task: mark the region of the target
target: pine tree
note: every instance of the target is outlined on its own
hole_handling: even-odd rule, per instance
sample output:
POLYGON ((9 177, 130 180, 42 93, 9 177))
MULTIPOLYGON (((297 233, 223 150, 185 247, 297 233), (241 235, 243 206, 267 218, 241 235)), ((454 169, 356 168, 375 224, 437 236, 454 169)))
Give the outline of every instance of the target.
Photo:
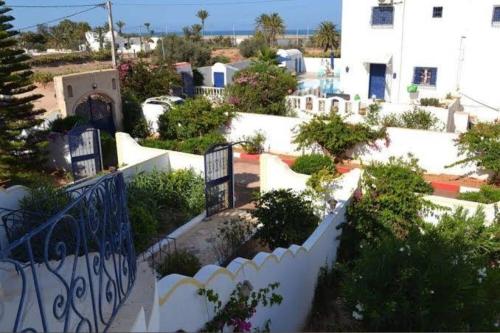
POLYGON ((0 175, 9 177, 20 171, 26 171, 35 166, 39 171, 47 144, 42 131, 34 129, 43 122, 38 116, 46 111, 34 108, 32 102, 43 96, 31 93, 36 87, 32 82, 32 72, 28 61, 30 57, 23 50, 18 47, 17 33, 10 22, 15 18, 7 14, 11 9, 5 6, 5 2, 0 0, 0 175))

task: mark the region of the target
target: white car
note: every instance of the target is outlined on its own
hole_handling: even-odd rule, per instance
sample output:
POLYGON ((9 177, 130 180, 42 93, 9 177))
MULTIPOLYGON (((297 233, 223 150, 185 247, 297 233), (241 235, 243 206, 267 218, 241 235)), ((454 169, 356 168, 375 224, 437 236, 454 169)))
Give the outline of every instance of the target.
POLYGON ((184 99, 174 96, 162 96, 149 98, 142 104, 142 111, 145 118, 148 124, 150 125, 152 132, 157 133, 158 131, 158 120, 161 115, 166 112, 170 110, 173 106, 178 105, 184 103, 184 99))

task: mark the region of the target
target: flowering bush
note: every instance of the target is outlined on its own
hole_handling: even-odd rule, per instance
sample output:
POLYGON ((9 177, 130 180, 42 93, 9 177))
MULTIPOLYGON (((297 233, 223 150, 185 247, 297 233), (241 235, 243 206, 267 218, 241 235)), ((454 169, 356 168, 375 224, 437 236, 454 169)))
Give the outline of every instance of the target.
POLYGON ((228 102, 241 112, 277 115, 285 116, 289 114, 285 97, 297 89, 297 81, 295 77, 283 69, 275 65, 263 62, 256 62, 248 68, 238 72, 233 79, 233 84, 228 87, 228 102))
MULTIPOLYGON (((255 315, 257 306, 261 305, 271 307, 282 303, 283 297, 274 292, 281 284, 277 283, 270 284, 265 288, 260 289, 257 291, 253 291, 253 287, 248 280, 242 283, 238 283, 235 290, 231 294, 228 302, 223 306, 218 294, 212 290, 201 289, 197 292, 201 296, 205 296, 209 302, 213 304, 215 316, 210 322, 206 323, 204 330, 208 332, 222 332, 229 326, 233 327, 233 332, 251 332, 252 326, 249 320, 255 315)), ((271 323, 268 321, 267 326, 271 323)))

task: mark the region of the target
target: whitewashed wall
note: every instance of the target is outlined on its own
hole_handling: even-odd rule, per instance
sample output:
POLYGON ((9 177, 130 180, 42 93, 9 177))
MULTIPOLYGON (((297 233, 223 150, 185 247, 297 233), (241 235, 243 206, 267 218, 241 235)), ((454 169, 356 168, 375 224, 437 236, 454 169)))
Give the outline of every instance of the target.
POLYGON ((292 143, 295 132, 299 125, 305 122, 304 119, 256 114, 244 113, 237 113, 236 118, 232 120, 231 126, 227 134, 228 141, 236 142, 241 140, 243 136, 249 136, 254 135, 256 131, 260 131, 266 136, 266 140, 264 144, 265 150, 273 153, 290 155, 294 156, 298 156, 302 155, 302 151, 297 151, 297 145, 292 143))
POLYGON ((482 209, 485 215, 486 221, 486 225, 491 225, 494 221, 496 212, 495 205, 497 205, 500 209, 500 203, 492 204, 484 204, 468 201, 460 200, 437 196, 430 195, 424 198, 435 204, 450 209, 446 211, 444 210, 438 210, 434 211, 432 215, 425 216, 426 221, 434 224, 438 223, 440 217, 446 213, 451 213, 457 209, 457 208, 462 207, 467 210, 472 214, 482 209))
POLYGON ((398 128, 388 128, 389 145, 387 147, 385 140, 378 140, 375 147, 365 146, 359 146, 350 153, 353 157, 367 163, 374 161, 379 162, 387 162, 391 156, 400 157, 405 157, 410 154, 419 159, 419 165, 429 173, 434 174, 463 175, 467 174, 471 177, 482 179, 486 179, 489 175, 479 172, 474 164, 460 165, 449 168, 445 167, 463 158, 459 154, 455 141, 460 135, 453 133, 446 133, 398 128))
POLYGON ((291 168, 277 156, 268 154, 262 154, 260 158, 260 186, 261 192, 267 192, 280 189, 291 189, 295 191, 302 191, 306 189, 306 183, 310 176, 297 173, 290 169, 291 168))
POLYGON ((271 319, 271 331, 298 331, 302 329, 310 311, 319 269, 327 264, 331 265, 335 260, 339 242, 337 238, 342 231, 335 228, 345 220, 346 207, 360 179, 360 171, 356 170, 339 178, 340 188, 334 194, 339 202, 334 212, 327 216, 303 245, 292 245, 289 249, 278 248, 272 253, 260 253, 252 260, 237 258, 225 268, 212 265, 203 267, 193 278, 176 275, 170 275, 159 281, 160 331, 198 331, 213 317, 213 306, 196 293, 200 288, 213 289, 225 303, 237 283, 248 279, 255 289, 266 287, 269 283, 280 282, 280 288, 276 291, 284 297, 282 305, 266 308, 258 308, 256 314, 251 320, 253 327, 262 327, 267 320, 271 319))
MULTIPOLYGON (((316 73, 320 72, 321 69, 324 69, 324 64, 325 62, 329 64, 330 64, 330 58, 319 58, 305 57, 304 59, 305 71, 309 73, 316 73)), ((342 59, 340 58, 334 58, 334 70, 337 76, 339 74, 343 65, 342 63, 342 59)))

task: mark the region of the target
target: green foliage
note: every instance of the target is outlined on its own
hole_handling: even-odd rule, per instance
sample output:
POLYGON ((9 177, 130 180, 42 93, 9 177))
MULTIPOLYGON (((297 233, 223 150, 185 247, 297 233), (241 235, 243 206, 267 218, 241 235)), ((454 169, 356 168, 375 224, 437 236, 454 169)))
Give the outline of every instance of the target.
POLYGON ((230 48, 234 46, 233 38, 228 36, 214 36, 205 41, 207 42, 206 43, 214 49, 230 48))
POLYGON ((477 123, 472 129, 465 133, 461 134, 460 138, 458 139, 457 144, 460 153, 465 156, 465 159, 458 161, 449 167, 470 162, 475 162, 478 167, 483 169, 492 173, 490 181, 495 184, 500 183, 500 123, 477 123))
MULTIPOLYGON (((159 40, 157 48, 154 52, 155 57, 158 59, 163 59, 163 53, 162 44, 164 49, 165 59, 166 63, 189 62, 194 67, 201 67, 209 64, 211 57, 211 52, 210 48, 206 46, 204 42, 200 40, 193 40, 191 37, 185 38, 174 34, 170 34, 163 38, 163 43, 159 40)), ((198 35, 197 35, 196 39, 202 38, 198 35)))
POLYGON ((189 99, 184 103, 179 105, 175 105, 170 111, 161 115, 158 122, 160 137, 164 140, 184 140, 201 137, 213 132, 218 131, 224 126, 228 124, 233 115, 231 107, 227 105, 214 107, 210 101, 204 98, 189 99))
POLYGON ((222 55, 219 55, 212 57, 210 61, 210 65, 214 65, 216 63, 221 63, 226 64, 231 62, 231 59, 226 56, 222 55))
POLYGON ((36 130, 36 126, 40 125, 43 121, 40 116, 46 111, 41 109, 34 109, 33 102, 43 96, 30 93, 37 87, 32 84, 32 74, 28 60, 30 59, 23 49, 18 48, 17 31, 13 30, 10 22, 15 19, 7 14, 11 9, 4 6, 5 2, 0 0, 0 19, 1 23, 0 28, 0 86, 1 90, 0 107, 0 173, 10 178, 18 172, 34 169, 39 169, 44 162, 47 148, 46 133, 36 130))
POLYGON ((297 88, 297 81, 294 76, 282 68, 265 62, 256 62, 249 67, 238 72, 233 79, 233 84, 227 88, 228 102, 241 112, 277 115, 284 116, 290 114, 286 102, 286 96, 292 93, 297 88))
POLYGON ((46 72, 34 72, 32 78, 34 83, 39 83, 45 86, 46 85, 49 83, 53 82, 54 75, 52 73, 46 72))
POLYGON ((114 137, 105 131, 100 131, 100 136, 102 153, 103 165, 104 168, 107 169, 111 167, 117 167, 118 162, 117 155, 117 150, 116 141, 114 137))
POLYGON ((146 139, 141 141, 141 145, 147 147, 168 150, 183 152, 193 154, 202 155, 211 147, 217 144, 222 144, 227 143, 226 139, 221 133, 213 132, 200 137, 191 138, 182 141, 176 140, 168 140, 146 139))
POLYGON ((164 228, 166 224, 173 224, 174 228, 186 222, 191 218, 199 214, 204 208, 204 180, 192 170, 180 170, 168 173, 156 171, 136 175, 129 183, 127 188, 130 219, 134 233, 134 242, 138 252, 145 250, 157 233, 169 231, 164 228))
POLYGON ((376 140, 386 137, 386 133, 385 128, 378 130, 373 130, 368 126, 361 124, 350 124, 345 122, 340 115, 334 113, 330 113, 332 114, 316 116, 308 123, 300 124, 298 132, 293 142, 299 145, 299 149, 313 146, 317 144, 321 147, 326 154, 333 157, 337 160, 346 158, 347 151, 354 148, 357 144, 374 144, 376 140))
POLYGON ((446 218, 436 227, 428 225, 424 233, 413 233, 406 240, 390 237, 384 237, 377 243, 363 243, 359 258, 350 264, 353 269, 344 268, 346 276, 341 288, 341 292, 356 319, 360 320, 367 331, 494 331, 500 309, 500 272, 491 255, 499 253, 498 226, 484 227, 484 217, 473 216, 469 218, 461 211, 452 216, 446 218))
POLYGON ((123 121, 124 131, 128 133, 135 138, 145 138, 150 135, 150 131, 149 126, 143 114, 141 105, 139 100, 132 92, 125 90, 122 94, 122 101, 123 121))
POLYGON ((259 52, 266 44, 265 40, 264 40, 260 38, 252 37, 242 41, 239 45, 239 51, 242 56, 246 58, 250 58, 255 57, 257 56, 259 52))
POLYGON ((255 225, 249 221, 231 220, 223 223, 217 230, 217 236, 213 248, 216 253, 219 264, 223 264, 234 258, 235 253, 252 237, 255 231, 255 225))
MULTIPOLYGON (((252 327, 249 321, 255 314, 258 306, 271 307, 275 305, 279 305, 283 302, 283 297, 274 291, 279 288, 280 283, 274 283, 270 284, 266 287, 253 292, 253 287, 248 280, 237 284, 235 289, 231 294, 228 301, 224 306, 220 297, 214 290, 208 289, 199 289, 198 294, 206 297, 207 301, 213 305, 213 312, 216 314, 212 320, 205 324, 204 330, 208 332, 223 332, 229 326, 233 326, 235 332, 250 332, 252 327)), ((270 321, 268 321, 266 326, 269 326, 270 321)))
POLYGON ((500 201, 500 188, 490 185, 485 185, 481 187, 479 192, 470 192, 460 193, 458 197, 459 200, 463 200, 476 202, 485 204, 489 204, 496 203, 500 201))
POLYGON ((401 114, 390 114, 383 117, 376 117, 368 115, 367 118, 367 122, 375 125, 379 124, 385 127, 395 127, 412 129, 431 130, 443 130, 439 126, 439 119, 432 114, 432 113, 419 108, 415 108, 414 110, 407 111, 401 114))
POLYGON ((90 25, 86 22, 75 22, 65 18, 56 25, 46 28, 44 27, 40 27, 37 32, 44 35, 47 39, 47 45, 49 48, 78 50, 81 45, 86 43, 85 33, 91 30, 90 25))
POLYGON ((121 85, 123 91, 134 95, 140 102, 152 96, 159 96, 167 94, 175 88, 181 87, 181 80, 179 75, 171 65, 165 65, 153 66, 141 61, 137 63, 125 63, 121 64, 119 69, 120 73, 121 85))
POLYGON ((439 99, 435 98, 421 98, 420 101, 420 105, 422 106, 426 106, 441 107, 441 103, 440 103, 439 99))
POLYGON ((381 108, 380 104, 376 103, 373 103, 369 105, 369 111, 366 116, 366 123, 371 126, 379 125, 380 119, 380 112, 381 108))
POLYGON ((311 175, 325 169, 330 171, 334 171, 335 167, 333 161, 327 156, 322 155, 318 154, 311 154, 309 155, 304 155, 297 158, 291 168, 294 171, 301 174, 311 175))
POLYGON ((111 51, 103 50, 98 52, 84 52, 72 53, 54 54, 37 56, 32 58, 30 62, 32 66, 57 66, 67 64, 81 64, 94 61, 107 61, 111 60, 111 51))
POLYGON ((49 127, 51 132, 62 133, 64 134, 79 124, 83 124, 86 123, 85 119, 80 116, 75 115, 71 115, 64 118, 58 118, 54 120, 49 123, 49 127))
POLYGON ((277 13, 273 13, 269 14, 263 14, 259 16, 256 20, 256 34, 263 36, 268 46, 272 46, 276 44, 278 36, 285 34, 285 24, 281 16, 277 13))
POLYGON ((320 222, 318 217, 314 213, 312 202, 304 198, 302 194, 294 192, 290 190, 279 190, 266 193, 260 196, 256 202, 256 209, 252 214, 263 226, 257 231, 256 236, 263 244, 267 244, 272 248, 282 247, 286 248, 293 244, 302 244, 311 234, 320 222))
POLYGON ((243 136, 240 140, 240 141, 244 141, 241 145, 245 152, 249 154, 259 154, 263 152, 264 150, 264 144, 266 140, 266 137, 264 133, 260 131, 255 131, 254 135, 248 136, 243 136))
POLYGON ((277 52, 276 50, 266 46, 265 46, 260 49, 260 51, 258 57, 258 61, 269 65, 278 65, 279 63, 277 59, 277 52))
POLYGON ((164 260, 158 268, 157 270, 161 278, 167 276, 171 274, 178 274, 190 277, 194 276, 201 268, 201 264, 198 258, 185 250, 180 250, 166 254, 164 260))
POLYGON ((323 48, 325 52, 329 50, 333 51, 339 48, 340 44, 340 35, 336 28, 335 24, 331 22, 326 21, 321 23, 313 38, 314 41, 317 46, 323 48))

